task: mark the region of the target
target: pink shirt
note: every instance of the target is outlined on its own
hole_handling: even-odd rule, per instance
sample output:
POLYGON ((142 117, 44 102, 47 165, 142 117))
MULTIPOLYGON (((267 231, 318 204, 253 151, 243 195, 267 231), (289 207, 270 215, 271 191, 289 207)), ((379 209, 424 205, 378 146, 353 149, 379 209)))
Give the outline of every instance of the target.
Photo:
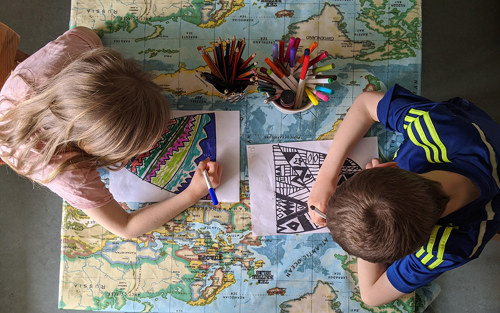
MULTIPOLYGON (((31 97, 32 87, 24 82, 20 77, 13 74, 19 74, 36 87, 41 86, 83 52, 102 46, 101 40, 92 30, 82 27, 77 27, 66 32, 55 40, 49 43, 16 67, 12 74, 5 83, 0 92, 0 100, 6 100, 0 102, 0 115, 5 113, 15 105, 8 100, 20 100, 31 97)), ((77 169, 69 167, 50 182, 46 186, 73 206, 80 209, 88 209, 100 207, 111 201, 113 197, 102 181, 96 168, 90 169, 77 169)), ((43 180, 62 163, 77 153, 69 152, 54 156, 49 164, 45 169, 28 177, 37 181, 43 180)), ((0 146, 0 150, 7 151, 8 147, 0 146)), ((16 164, 16 160, 12 158, 7 161, 16 164)), ((33 154, 38 153, 33 150, 33 154)))

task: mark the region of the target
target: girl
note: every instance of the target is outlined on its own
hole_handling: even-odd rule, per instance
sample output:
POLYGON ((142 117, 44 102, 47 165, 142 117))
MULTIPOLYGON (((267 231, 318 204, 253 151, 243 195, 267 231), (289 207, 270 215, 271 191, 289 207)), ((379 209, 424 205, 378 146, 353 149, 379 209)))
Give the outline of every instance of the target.
POLYGON ((222 167, 215 162, 205 160, 200 163, 188 189, 172 198, 129 214, 114 199, 100 178, 97 167, 105 167, 111 170, 120 169, 134 156, 150 149, 161 136, 169 121, 169 105, 158 86, 152 82, 150 76, 141 70, 134 61, 126 59, 115 51, 104 48, 98 36, 90 29, 83 27, 75 27, 48 44, 16 67, 0 92, 0 157, 18 173, 46 186, 76 208, 82 209, 85 213, 111 232, 126 238, 134 237, 157 228, 209 193, 201 171, 206 170, 215 189, 220 183, 222 167))

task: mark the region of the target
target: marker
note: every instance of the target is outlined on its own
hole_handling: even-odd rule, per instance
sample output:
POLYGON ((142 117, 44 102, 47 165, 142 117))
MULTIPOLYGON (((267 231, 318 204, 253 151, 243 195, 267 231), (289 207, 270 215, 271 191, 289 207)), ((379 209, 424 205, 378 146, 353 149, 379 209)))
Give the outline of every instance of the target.
POLYGON ((326 71, 330 70, 334 68, 336 68, 335 67, 334 63, 332 63, 330 64, 315 68, 312 71, 312 73, 315 74, 326 71))
POLYGON ((287 84, 286 84, 275 74, 269 69, 268 68, 267 73, 280 87, 281 87, 285 90, 290 89, 287 84))
POLYGON ((303 66, 301 72, 299 81, 298 86, 296 90, 295 101, 295 105, 299 108, 302 104, 304 88, 306 83, 305 77, 306 78, 307 71, 310 58, 309 53, 310 55, 310 50, 305 48, 303 66))
POLYGON ((283 63, 284 59, 285 50, 284 45, 284 40, 280 40, 279 43, 279 62, 282 63, 283 63))
POLYGON ((280 99, 280 103, 283 107, 288 108, 290 108, 294 106, 295 94, 292 90, 284 90, 281 94, 280 99))
POLYGON ((289 41, 285 54, 284 59, 284 63, 288 63, 290 58, 290 50, 294 45, 295 41, 295 37, 290 37, 289 41))
POLYGON ((309 86, 307 86, 315 89, 315 90, 329 94, 333 94, 333 90, 329 88, 322 86, 312 85, 312 84, 309 86))
MULTIPOLYGON (((312 53, 318 45, 318 44, 316 41, 312 43, 309 48, 310 49, 310 53, 312 53)), ((303 55, 299 58, 298 63, 300 64, 304 63, 303 62, 304 55, 303 55)))
POLYGON ((329 96, 328 96, 325 94, 315 89, 313 89, 305 88, 311 91, 314 95, 323 101, 327 102, 328 100, 329 102, 329 96))
POLYGON ((292 47, 290 50, 290 54, 289 65, 292 69, 293 68, 295 64, 296 51, 296 47, 292 47))
POLYGON ((321 211, 318 209, 313 205, 310 206, 310 207, 312 211, 313 211, 321 217, 326 220, 326 214, 321 211))
POLYGON ((291 89, 295 89, 295 85, 285 76, 284 75, 272 61, 267 57, 265 60, 265 61, 270 67, 272 71, 273 72, 281 79, 282 79, 285 84, 291 89))
POLYGON ((218 205, 219 202, 218 201, 214 188, 213 188, 209 179, 208 174, 206 170, 203 170, 203 175, 205 179, 212 201, 213 205, 218 205))
POLYGON ((318 62, 322 60, 328 56, 328 52, 326 51, 325 51, 319 55, 315 58, 310 61, 309 66, 310 67, 318 62))
POLYGON ((318 100, 314 94, 310 91, 310 89, 306 87, 304 90, 307 96, 313 104, 314 105, 318 105, 318 100))
MULTIPOLYGON (((307 83, 310 84, 329 84, 333 82, 334 81, 330 78, 321 78, 317 79, 307 79, 307 83)), ((305 61, 304 62, 305 64, 305 61)))
POLYGON ((278 59, 279 57, 279 52, 278 43, 274 42, 276 43, 273 43, 273 59, 278 59))

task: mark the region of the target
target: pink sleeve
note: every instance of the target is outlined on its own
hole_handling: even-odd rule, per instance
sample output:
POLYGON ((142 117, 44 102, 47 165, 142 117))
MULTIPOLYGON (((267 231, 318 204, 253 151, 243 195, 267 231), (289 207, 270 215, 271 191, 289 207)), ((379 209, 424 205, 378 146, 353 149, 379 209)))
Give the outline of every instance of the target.
POLYGON ((57 194, 74 207, 83 210, 97 208, 109 203, 114 198, 102 181, 97 169, 71 169, 62 172, 53 180, 46 185, 49 189, 57 194))
MULTIPOLYGON (((50 42, 17 66, 13 73, 5 83, 0 93, 0 98, 17 101, 24 99, 32 92, 32 87, 38 87, 46 83, 48 79, 55 75, 84 52, 102 46, 101 40, 91 29, 84 27, 77 27, 67 31, 55 40, 50 42), (30 83, 28 85, 19 75, 26 79, 30 83)), ((88 209, 100 207, 110 202, 113 198, 111 194, 102 181, 96 169, 83 170, 79 169, 69 169, 60 174, 46 186, 75 207, 81 209, 88 209)), ((54 157, 49 164, 42 172, 34 174, 30 178, 41 181, 72 154, 65 154, 54 157)), ((0 105, 0 114, 11 108, 11 101, 2 101, 0 105)))
MULTIPOLYGON (((11 100, 18 101, 25 99, 32 92, 31 87, 39 87, 47 82, 49 78, 55 75, 80 55, 84 52, 102 46, 102 42, 95 32, 88 28, 84 27, 77 27, 67 31, 55 40, 50 42, 17 66, 5 83, 0 93, 0 97, 11 100), (28 81, 30 85, 27 85, 23 79, 19 75, 28 81)), ((9 106, 0 107, 1 111, 7 110, 9 106)))

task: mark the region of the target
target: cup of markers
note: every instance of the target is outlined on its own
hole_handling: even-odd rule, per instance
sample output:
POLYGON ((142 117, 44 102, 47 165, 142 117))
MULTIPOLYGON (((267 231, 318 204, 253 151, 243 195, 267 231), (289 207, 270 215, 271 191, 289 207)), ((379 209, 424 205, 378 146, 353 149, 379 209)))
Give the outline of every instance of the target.
POLYGON ((212 42, 212 57, 206 49, 198 46, 198 51, 209 68, 211 73, 203 72, 201 74, 202 79, 212 85, 222 96, 224 100, 231 102, 237 102, 246 97, 247 87, 252 84, 251 80, 254 74, 252 70, 258 63, 252 61, 255 57, 256 53, 251 54, 245 61, 242 57, 246 43, 245 39, 236 39, 235 35, 232 39, 222 40, 220 36, 218 42, 212 42))
POLYGON ((311 54, 318 46, 317 42, 313 42, 309 48, 305 49, 302 56, 297 55, 300 42, 300 38, 296 37, 291 37, 285 52, 285 45, 283 40, 273 44, 273 60, 268 57, 264 60, 270 68, 261 67, 258 72, 251 80, 258 85, 257 90, 268 94, 264 102, 267 103, 271 102, 281 112, 287 114, 293 114, 306 111, 321 101, 328 102, 333 90, 323 85, 332 83, 338 77, 335 75, 329 75, 322 73, 332 69, 335 67, 333 63, 320 66, 316 65, 328 56, 328 52, 324 51, 316 57, 311 59, 311 54))

